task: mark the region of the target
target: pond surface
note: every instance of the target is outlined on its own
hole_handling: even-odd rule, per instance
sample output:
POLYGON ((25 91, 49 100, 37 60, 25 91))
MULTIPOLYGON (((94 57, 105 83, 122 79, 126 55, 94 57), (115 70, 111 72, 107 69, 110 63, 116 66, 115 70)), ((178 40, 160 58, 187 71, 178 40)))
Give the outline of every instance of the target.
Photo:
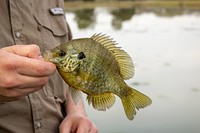
MULTIPOLYGON (((99 133, 199 133, 200 129, 200 13, 196 12, 188 13, 184 12, 172 15, 160 15, 154 12, 150 12, 134 13, 137 11, 122 11, 122 15, 116 10, 110 10, 103 8, 97 8, 86 12, 80 11, 66 13, 67 19, 72 29, 74 38, 90 37, 95 33, 103 33, 108 35, 119 43, 119 44, 133 59, 135 66, 135 76, 131 79, 127 81, 127 84, 147 95, 151 98, 153 102, 152 105, 138 111, 136 116, 132 122, 128 120, 125 115, 120 99, 118 97, 114 106, 105 112, 96 111, 86 103, 86 109, 90 118, 99 127, 99 133)), ((161 13, 166 11, 161 10, 161 13)))

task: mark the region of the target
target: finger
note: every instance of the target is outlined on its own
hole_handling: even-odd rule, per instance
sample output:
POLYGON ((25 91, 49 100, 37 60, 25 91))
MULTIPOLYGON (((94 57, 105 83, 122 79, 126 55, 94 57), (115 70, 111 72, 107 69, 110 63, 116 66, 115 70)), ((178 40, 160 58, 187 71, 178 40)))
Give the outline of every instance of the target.
POLYGON ((17 45, 9 47, 8 51, 9 50, 11 52, 21 56, 32 58, 38 59, 40 55, 41 55, 39 46, 38 46, 34 44, 29 44, 31 45, 17 45))
POLYGON ((21 89, 33 87, 39 87, 43 86, 48 82, 49 78, 48 76, 40 77, 35 77, 24 75, 22 75, 18 73, 14 72, 15 73, 8 73, 8 75, 11 75, 3 78, 0 77, 1 83, 1 88, 21 88, 21 89))
POLYGON ((75 133, 89 133, 91 129, 91 125, 93 124, 89 123, 87 122, 89 121, 82 121, 81 124, 80 122, 78 127, 77 125, 77 132, 75 133))
POLYGON ((18 83, 15 83, 19 85, 17 87, 22 89, 25 88, 25 89, 28 88, 35 88, 44 86, 48 81, 49 79, 49 77, 33 77, 21 75, 17 76, 19 77, 17 80, 18 83))
POLYGON ((80 126, 77 130, 77 132, 75 133, 89 133, 90 129, 88 128, 86 128, 82 126, 80 126))
POLYGON ((68 122, 66 118, 64 121, 67 121, 62 123, 61 124, 59 128, 59 133, 71 133, 71 125, 72 127, 71 122, 68 122))
POLYGON ((96 125, 92 124, 92 126, 90 128, 89 133, 98 133, 98 127, 97 129, 96 125))
POLYGON ((87 128, 87 130, 81 127, 78 128, 76 133, 88 133, 89 130, 87 128))
POLYGON ((21 98, 17 97, 13 98, 14 97, 9 97, 2 95, 0 95, 0 101, 3 102, 9 102, 19 100, 21 98))
POLYGON ((20 57, 16 63, 17 72, 21 74, 34 77, 47 76, 51 75, 55 72, 56 68, 56 67, 53 63, 49 62, 46 62, 35 59, 32 59, 24 57, 20 57))
MULTIPOLYGON (((2 48, 6 51, 10 51, 9 57, 8 60, 5 60, 4 64, 6 64, 6 69, 13 69, 8 71, 14 71, 18 70, 21 74, 32 76, 48 76, 54 73, 56 67, 53 63, 47 62, 41 60, 41 56, 39 55, 38 59, 23 57, 27 54, 22 52, 20 53, 20 50, 18 50, 15 48, 17 47, 13 48, 15 46, 12 47, 4 48, 2 48), (16 53, 18 53, 16 54, 13 54, 13 51, 16 53), (24 55, 24 56, 20 56, 22 55, 24 55)), ((22 48, 22 49, 26 49, 20 45, 15 45, 22 48)), ((36 58, 39 53, 38 51, 37 54, 35 55, 36 58)), ((30 53, 30 57, 34 57, 34 55, 31 55, 30 53)), ((28 54, 27 56, 29 56, 28 54)))
POLYGON ((41 87, 34 87, 32 88, 28 88, 24 89, 16 88, 15 90, 16 96, 14 95, 16 97, 21 98, 29 94, 39 90, 43 88, 41 87))
POLYGON ((62 127, 61 129, 60 127, 60 132, 58 133, 72 133, 70 128, 66 127, 62 127))
POLYGON ((5 100, 3 101, 9 101, 18 100, 27 95, 36 91, 37 91, 43 87, 39 87, 37 88, 28 88, 24 89, 14 88, 8 88, 7 87, 6 92, 4 96, 1 95, 0 97, 3 99, 5 100))

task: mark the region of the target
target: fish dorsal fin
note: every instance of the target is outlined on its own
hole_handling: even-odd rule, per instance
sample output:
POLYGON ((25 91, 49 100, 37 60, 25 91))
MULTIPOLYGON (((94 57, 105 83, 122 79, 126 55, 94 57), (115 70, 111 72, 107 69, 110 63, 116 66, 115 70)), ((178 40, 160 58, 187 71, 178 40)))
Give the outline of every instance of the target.
POLYGON ((101 44, 102 45, 111 52, 117 61, 119 65, 120 69, 120 74, 122 75, 123 79, 129 79, 133 77, 134 73, 134 67, 131 57, 123 50, 119 47, 115 46, 118 44, 114 41, 108 36, 100 34, 95 34, 90 38, 93 40, 101 44))
POLYGON ((110 108, 115 102, 115 96, 111 93, 103 93, 105 94, 93 95, 89 95, 87 96, 88 104, 91 104, 91 102, 95 110, 96 109, 101 111, 105 111, 105 110, 110 108))

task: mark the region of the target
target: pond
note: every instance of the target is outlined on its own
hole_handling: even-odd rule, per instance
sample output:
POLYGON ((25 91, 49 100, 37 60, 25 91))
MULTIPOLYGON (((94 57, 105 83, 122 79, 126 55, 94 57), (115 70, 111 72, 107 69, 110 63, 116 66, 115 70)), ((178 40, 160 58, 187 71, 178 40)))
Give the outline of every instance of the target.
POLYGON ((101 33, 106 34, 118 42, 120 47, 126 51, 133 59, 135 66, 135 74, 133 78, 127 81, 127 84, 150 97, 153 101, 151 105, 138 111, 133 121, 129 121, 126 117, 120 100, 118 97, 113 107, 104 112, 94 110, 92 106, 85 103, 88 116, 95 123, 99 129, 99 133, 199 133, 200 129, 200 45, 200 12, 196 11, 191 12, 187 10, 182 11, 161 9, 152 11, 148 10, 144 11, 132 9, 122 9, 120 10, 104 8, 94 8, 96 9, 81 10, 70 12, 66 12, 66 17, 72 29, 74 38, 90 37, 95 33, 101 33))

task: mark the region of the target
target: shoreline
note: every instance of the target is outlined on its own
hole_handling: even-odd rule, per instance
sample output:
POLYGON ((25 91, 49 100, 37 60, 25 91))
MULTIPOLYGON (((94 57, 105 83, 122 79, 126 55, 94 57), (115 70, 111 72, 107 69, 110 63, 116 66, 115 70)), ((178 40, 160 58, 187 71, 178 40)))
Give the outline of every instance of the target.
POLYGON ((153 0, 155 1, 100 1, 89 2, 79 1, 75 1, 65 2, 65 7, 66 11, 70 11, 84 9, 92 9, 97 7, 114 8, 183 8, 195 10, 200 10, 200 1, 194 0, 188 0, 176 1, 178 0, 172 1, 167 1, 165 0, 161 1, 157 1, 153 0))

